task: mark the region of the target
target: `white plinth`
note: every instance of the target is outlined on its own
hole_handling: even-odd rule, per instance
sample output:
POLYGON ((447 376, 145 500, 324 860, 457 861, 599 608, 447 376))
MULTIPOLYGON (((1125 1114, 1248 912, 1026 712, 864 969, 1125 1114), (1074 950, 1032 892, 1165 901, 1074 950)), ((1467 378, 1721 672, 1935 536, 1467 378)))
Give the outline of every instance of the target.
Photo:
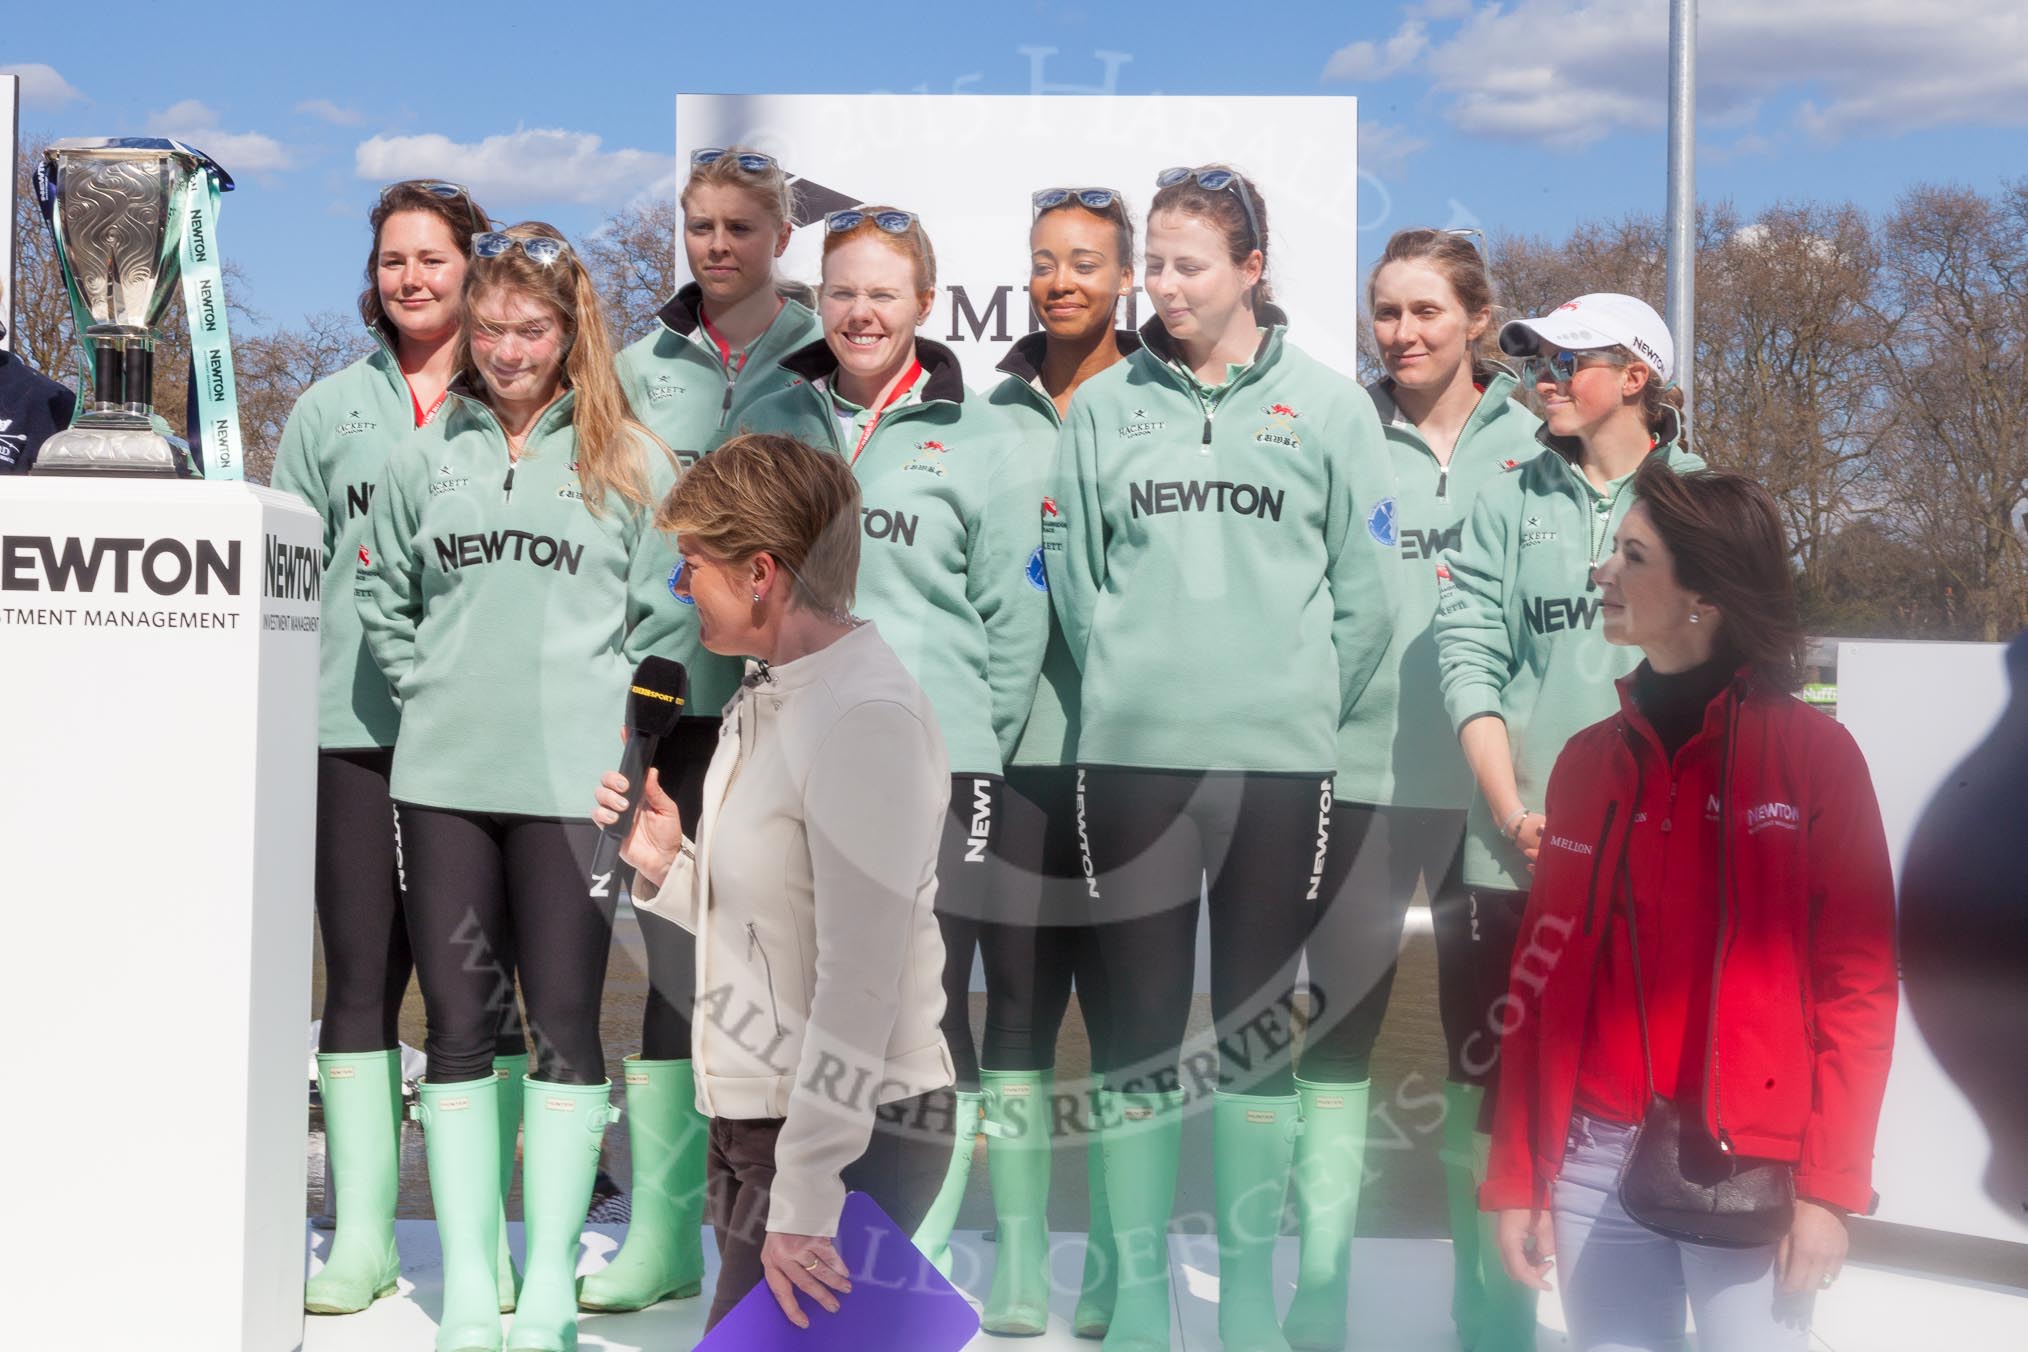
POLYGON ((10 1081, 0 1192, 15 1223, 0 1227, 0 1267, 35 1295, 8 1336, 21 1346, 65 1347, 79 1310, 121 1310, 138 1322, 124 1341, 156 1348, 281 1352, 302 1342, 303 1033, 309 1009, 321 522, 295 498, 251 485, 34 475, 0 478, 0 761, 8 790, 0 817, 0 1025, 27 1055, 10 1081), (105 1236, 104 1226, 144 1219, 149 1241, 109 1251, 49 1242, 53 1216, 105 1236))

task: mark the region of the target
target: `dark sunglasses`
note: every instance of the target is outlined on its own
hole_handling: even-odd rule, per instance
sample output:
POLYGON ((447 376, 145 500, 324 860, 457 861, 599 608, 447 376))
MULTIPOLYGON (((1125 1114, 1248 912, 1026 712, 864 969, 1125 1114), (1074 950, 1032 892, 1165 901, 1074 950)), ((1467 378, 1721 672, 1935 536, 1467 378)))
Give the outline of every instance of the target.
POLYGON ((1219 166, 1202 166, 1195 168, 1179 166, 1160 171, 1156 180, 1158 188, 1169 188, 1193 179, 1200 187, 1212 192, 1231 190, 1237 195, 1242 205, 1252 241, 1258 247, 1262 237, 1257 214, 1243 179, 1236 171, 1219 166))
POLYGON ((1089 187, 1078 188, 1056 187, 1035 191, 1030 198, 1035 217, 1074 201, 1094 212, 1108 211, 1121 201, 1121 194, 1111 188, 1089 187))
POLYGON ((772 156, 752 151, 732 152, 725 148, 702 148, 692 152, 690 163, 694 168, 713 164, 732 154, 739 168, 749 173, 758 174, 780 169, 778 163, 772 156))
POLYGON ((474 256, 484 258, 496 258, 517 247, 533 262, 546 267, 553 264, 570 250, 563 241, 545 236, 521 237, 498 231, 490 231, 473 236, 472 249, 474 256))
POLYGON ((889 234, 898 235, 906 234, 916 226, 918 219, 914 212, 897 209, 890 209, 869 213, 861 208, 851 208, 826 213, 824 220, 827 233, 842 233, 855 229, 870 220, 875 226, 889 234))

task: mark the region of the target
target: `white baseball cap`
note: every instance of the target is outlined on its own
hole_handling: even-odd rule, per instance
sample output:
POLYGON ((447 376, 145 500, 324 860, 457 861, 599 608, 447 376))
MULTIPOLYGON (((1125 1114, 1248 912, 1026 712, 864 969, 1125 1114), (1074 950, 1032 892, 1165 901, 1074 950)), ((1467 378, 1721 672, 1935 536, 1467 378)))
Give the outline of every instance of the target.
POLYGON ((1499 332, 1499 345, 1506 354, 1521 357, 1537 355, 1543 342, 1568 350, 1578 351, 1619 346, 1626 347, 1650 365, 1664 385, 1674 378, 1674 343, 1666 324, 1653 308, 1636 297, 1618 293, 1592 293, 1577 298, 1540 317, 1508 321, 1499 332))

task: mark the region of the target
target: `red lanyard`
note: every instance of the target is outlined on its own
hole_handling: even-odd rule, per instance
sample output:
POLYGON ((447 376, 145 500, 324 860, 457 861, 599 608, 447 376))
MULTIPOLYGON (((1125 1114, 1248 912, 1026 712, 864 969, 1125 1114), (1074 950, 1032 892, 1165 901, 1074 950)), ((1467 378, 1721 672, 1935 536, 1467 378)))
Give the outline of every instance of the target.
POLYGON ((922 374, 920 361, 912 361, 909 369, 883 402, 875 409, 860 436, 848 463, 854 465, 868 442, 885 411, 903 398, 913 387, 922 374))
POLYGON ((432 405, 426 411, 421 405, 412 385, 409 385, 416 426, 418 428, 428 425, 434 418, 442 406, 448 394, 448 388, 439 393, 432 405))
POLYGON ((721 359, 722 366, 731 377, 740 374, 748 353, 744 350, 735 354, 730 347, 729 343, 700 311, 699 315, 701 326, 716 347, 721 359))

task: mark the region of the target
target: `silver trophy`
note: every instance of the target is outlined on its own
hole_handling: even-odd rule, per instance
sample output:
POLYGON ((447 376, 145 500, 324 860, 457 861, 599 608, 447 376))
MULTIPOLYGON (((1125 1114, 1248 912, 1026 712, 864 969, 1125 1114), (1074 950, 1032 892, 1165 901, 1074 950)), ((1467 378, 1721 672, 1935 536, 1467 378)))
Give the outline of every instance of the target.
POLYGON ((73 426, 44 442, 33 468, 37 472, 185 476, 192 473, 186 441, 158 434, 153 425, 152 374, 156 330, 176 288, 194 180, 217 169, 205 155, 175 141, 155 138, 57 140, 47 148, 38 186, 92 369, 90 401, 73 426))

